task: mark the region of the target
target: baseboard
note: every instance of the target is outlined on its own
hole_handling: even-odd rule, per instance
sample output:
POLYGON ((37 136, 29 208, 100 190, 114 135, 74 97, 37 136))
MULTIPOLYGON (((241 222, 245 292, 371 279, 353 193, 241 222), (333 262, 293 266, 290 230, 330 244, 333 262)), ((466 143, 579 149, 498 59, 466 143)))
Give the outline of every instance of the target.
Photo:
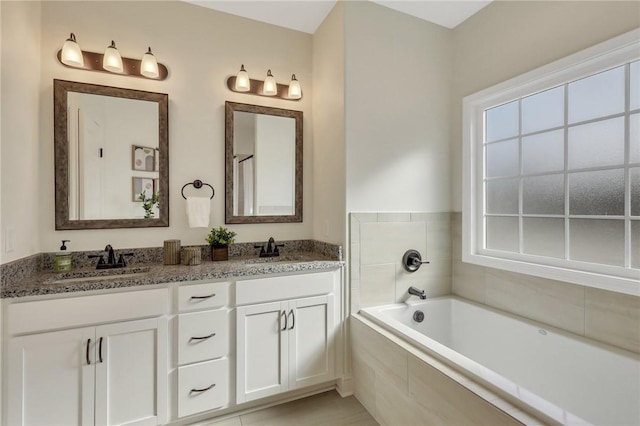
POLYGON ((338 379, 336 383, 336 390, 341 397, 346 397, 350 396, 354 394, 355 386, 355 382, 353 376, 343 377, 338 379))

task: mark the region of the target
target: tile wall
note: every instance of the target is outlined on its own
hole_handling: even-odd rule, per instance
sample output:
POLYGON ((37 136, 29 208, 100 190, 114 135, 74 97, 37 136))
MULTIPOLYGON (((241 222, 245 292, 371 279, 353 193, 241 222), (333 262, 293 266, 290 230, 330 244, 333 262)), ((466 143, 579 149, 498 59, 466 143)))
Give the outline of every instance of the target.
POLYGON ((393 303, 406 300, 408 296, 407 289, 412 286, 425 290, 429 297, 451 294, 451 213, 351 213, 350 218, 350 259, 351 311, 356 312, 362 307, 393 303), (423 260, 430 260, 430 264, 423 265, 418 271, 411 273, 405 271, 402 265, 403 254, 410 249, 416 249, 421 253, 423 260))
POLYGON ((468 264, 461 261, 462 221, 461 213, 452 213, 451 218, 452 244, 452 293, 468 299, 534 320, 538 321, 593 339, 632 351, 640 353, 640 297, 632 296, 568 283, 468 264))

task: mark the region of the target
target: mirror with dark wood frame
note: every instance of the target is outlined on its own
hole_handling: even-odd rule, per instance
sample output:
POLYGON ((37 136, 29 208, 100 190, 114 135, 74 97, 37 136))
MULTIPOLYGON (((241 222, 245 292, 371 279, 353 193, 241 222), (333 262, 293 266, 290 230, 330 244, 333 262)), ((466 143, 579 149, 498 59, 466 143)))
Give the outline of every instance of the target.
POLYGON ((156 93, 60 80, 54 80, 55 230, 155 227, 169 227, 168 94, 156 93), (158 203, 145 203, 140 197, 142 192, 147 200, 157 195, 158 203))
POLYGON ((225 105, 225 203, 225 224, 302 222, 303 178, 303 112, 299 111, 238 103, 227 101, 225 105))

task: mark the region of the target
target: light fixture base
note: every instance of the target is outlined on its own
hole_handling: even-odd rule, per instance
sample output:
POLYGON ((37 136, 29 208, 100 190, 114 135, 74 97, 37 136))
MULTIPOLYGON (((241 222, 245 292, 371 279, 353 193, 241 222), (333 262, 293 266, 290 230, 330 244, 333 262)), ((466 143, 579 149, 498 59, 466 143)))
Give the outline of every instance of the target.
POLYGON ((168 76, 168 69, 163 64, 159 63, 158 64, 159 77, 155 78, 146 77, 140 74, 141 64, 141 60, 122 57, 123 67, 123 73, 114 73, 103 69, 103 54, 101 53, 82 51, 84 66, 80 67, 70 66, 63 63, 61 59, 62 50, 58 50, 57 57, 59 63, 68 68, 74 69, 78 69, 108 73, 112 75, 121 75, 142 78, 148 80, 165 80, 168 76))
POLYGON ((248 91, 239 91, 235 89, 236 76, 231 76, 227 78, 227 87, 232 91, 238 93, 246 94, 250 94, 270 98, 276 98, 291 101, 299 101, 302 97, 302 92, 300 98, 292 98, 288 97, 289 85, 277 83, 277 93, 274 95, 263 95, 263 88, 264 82, 260 80, 249 79, 250 83, 250 87, 248 91))

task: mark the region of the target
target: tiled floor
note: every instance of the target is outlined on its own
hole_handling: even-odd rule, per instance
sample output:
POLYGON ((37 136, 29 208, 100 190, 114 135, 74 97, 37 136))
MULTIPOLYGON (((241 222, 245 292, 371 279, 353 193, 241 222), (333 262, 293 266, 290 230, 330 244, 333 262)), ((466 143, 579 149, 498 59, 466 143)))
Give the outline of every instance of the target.
POLYGON ((312 425, 350 426, 377 426, 378 424, 373 418, 353 396, 342 398, 334 390, 324 393, 231 418, 218 422, 212 422, 210 426, 289 426, 312 425))

